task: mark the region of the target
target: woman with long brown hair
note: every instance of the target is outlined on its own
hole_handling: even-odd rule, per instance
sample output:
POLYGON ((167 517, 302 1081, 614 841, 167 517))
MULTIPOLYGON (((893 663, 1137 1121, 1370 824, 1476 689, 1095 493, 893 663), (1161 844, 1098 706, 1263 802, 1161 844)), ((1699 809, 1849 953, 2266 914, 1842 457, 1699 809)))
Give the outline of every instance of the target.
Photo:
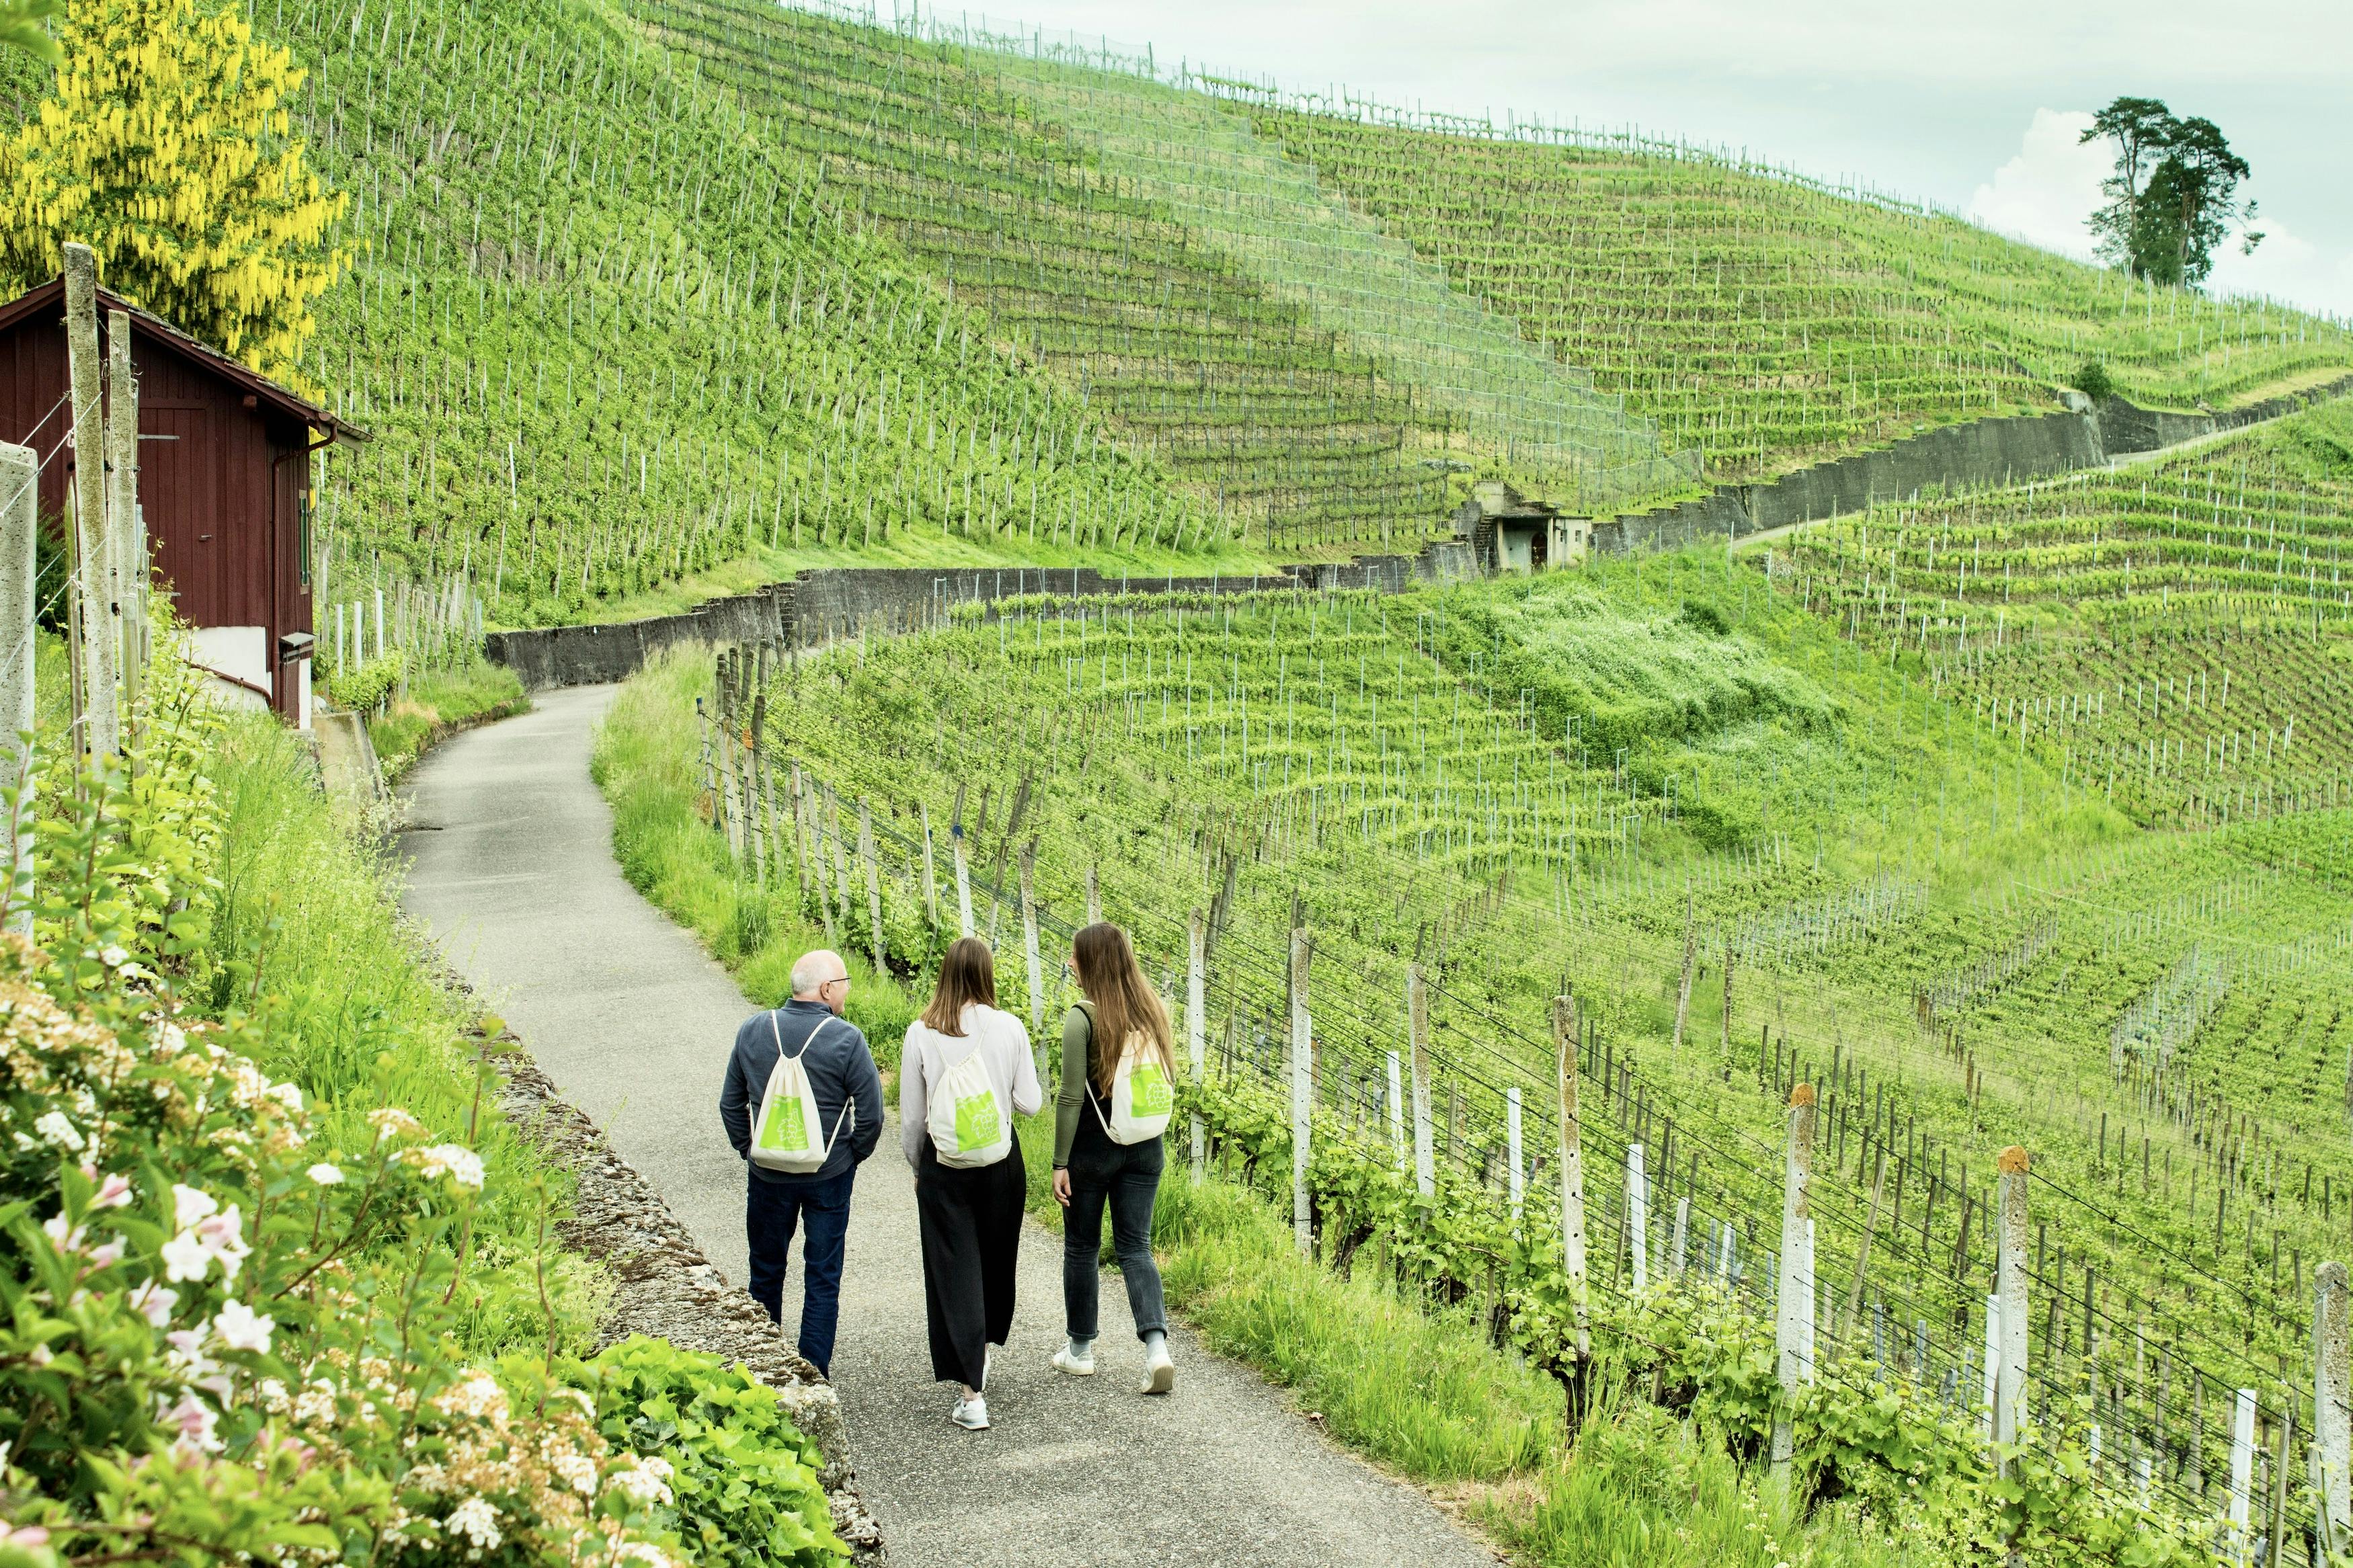
POLYGON ((1036 1114, 1043 1101, 1026 1029, 1018 1018, 997 1008, 992 954, 986 942, 968 937, 953 942, 944 956, 934 997, 907 1032, 901 1065, 902 1146, 914 1169, 931 1354, 936 1380, 961 1385, 952 1421, 969 1431, 989 1426, 985 1394, 991 1348, 1007 1342, 1015 1308, 1016 1263, 1027 1190, 1026 1171, 1011 1116, 1036 1114))
POLYGON ((1162 1285, 1151 1247, 1152 1216, 1164 1163, 1164 1138, 1175 1078, 1168 1014, 1138 965, 1128 934, 1116 925, 1100 921, 1082 929, 1074 938, 1071 965, 1083 997, 1065 1016, 1052 1184, 1056 1198, 1066 1207, 1064 1271, 1068 1343, 1052 1357, 1054 1367, 1071 1375, 1092 1375, 1098 1310, 1101 1227, 1105 1205, 1111 1210, 1113 1246, 1146 1363, 1141 1392, 1165 1394, 1174 1387, 1175 1370, 1167 1347, 1162 1285))

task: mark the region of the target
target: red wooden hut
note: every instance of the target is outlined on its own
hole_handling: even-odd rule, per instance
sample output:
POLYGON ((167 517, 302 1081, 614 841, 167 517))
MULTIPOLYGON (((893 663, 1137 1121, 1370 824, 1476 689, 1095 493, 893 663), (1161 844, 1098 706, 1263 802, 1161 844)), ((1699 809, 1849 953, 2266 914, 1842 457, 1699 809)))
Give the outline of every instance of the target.
MULTIPOLYGON (((307 728, 313 626, 310 458, 327 445, 366 439, 364 432, 102 288, 98 294, 101 345, 111 311, 128 310, 139 399, 140 465, 138 489, 157 580, 172 589, 178 615, 195 629, 193 658, 225 683, 258 699, 291 721, 307 728)), ((72 465, 63 280, 60 277, 0 306, 0 440, 32 447, 42 456, 38 501, 45 517, 67 516, 72 465)))

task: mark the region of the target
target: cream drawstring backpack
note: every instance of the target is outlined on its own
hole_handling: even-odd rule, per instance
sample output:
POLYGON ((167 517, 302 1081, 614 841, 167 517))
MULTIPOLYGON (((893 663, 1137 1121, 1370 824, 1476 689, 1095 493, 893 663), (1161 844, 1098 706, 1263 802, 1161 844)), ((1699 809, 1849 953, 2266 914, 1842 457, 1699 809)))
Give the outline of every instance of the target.
POLYGON ((812 1030, 797 1054, 786 1055, 775 1011, 768 1015, 780 1056, 764 1091, 749 1160, 761 1168, 788 1173, 809 1174, 820 1170, 829 1156, 831 1145, 852 1106, 847 1097, 830 1135, 826 1134, 802 1059, 818 1033, 838 1020, 829 1016, 812 1030))
POLYGON ((995 1085, 983 1062, 981 1043, 976 1037, 965 1056, 931 1080, 925 1123, 940 1163, 952 1169, 985 1168, 1005 1159, 1012 1146, 1010 1123, 995 1085))
MULTIPOLYGON (((1116 1143, 1129 1146, 1159 1137, 1165 1131, 1173 1112, 1173 1085, 1166 1068, 1144 1035, 1134 1035, 1124 1045, 1109 1097, 1111 1110, 1108 1120, 1092 1090, 1086 1095, 1108 1137, 1116 1143)), ((1096 1015, 1091 1004, 1082 1003, 1092 1034, 1096 1015)))

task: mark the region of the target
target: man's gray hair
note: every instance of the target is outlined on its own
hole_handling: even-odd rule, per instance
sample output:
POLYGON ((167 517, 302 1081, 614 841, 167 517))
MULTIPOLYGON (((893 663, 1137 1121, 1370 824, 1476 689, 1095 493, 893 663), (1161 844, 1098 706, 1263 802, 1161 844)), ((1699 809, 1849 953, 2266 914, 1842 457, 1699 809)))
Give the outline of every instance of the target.
POLYGON ((839 955, 828 950, 815 950, 801 955, 793 964, 790 973, 790 984, 796 997, 813 993, 824 984, 839 977, 845 966, 839 955))

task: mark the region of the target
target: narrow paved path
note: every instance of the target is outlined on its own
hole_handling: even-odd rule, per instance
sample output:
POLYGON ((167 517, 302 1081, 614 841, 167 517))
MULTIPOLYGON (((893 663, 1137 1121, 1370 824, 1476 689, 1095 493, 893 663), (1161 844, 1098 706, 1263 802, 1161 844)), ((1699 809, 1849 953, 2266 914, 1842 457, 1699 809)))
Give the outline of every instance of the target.
MULTIPOLYGON (((1108 1331, 1093 1380, 1062 1379, 1047 1365, 1061 1329, 1059 1238, 1032 1226, 1023 1240, 1017 1328, 993 1374, 991 1432, 966 1435, 947 1423, 954 1391, 929 1379, 913 1184, 892 1127, 857 1184, 835 1375, 865 1497, 900 1564, 1228 1568, 1312 1564, 1470 1568, 1495 1561, 1417 1492, 1383 1477, 1323 1439, 1254 1373, 1210 1355, 1182 1328, 1172 1336, 1181 1376, 1174 1397, 1149 1401, 1133 1392, 1142 1355, 1131 1336, 1108 1331)), ((592 728, 612 700, 611 687, 544 692, 533 712, 454 738, 417 769, 408 786, 408 909, 429 925, 452 963, 514 1027, 555 1081, 659 1190, 723 1272, 744 1279, 743 1168, 720 1132, 715 1100, 735 1026, 754 1008, 729 974, 626 883, 610 854, 610 814, 587 773, 592 728)), ((1108 1331, 1125 1307, 1115 1279, 1103 1292, 1108 1331)), ((798 1301, 798 1258, 786 1291, 788 1333, 798 1301)))

